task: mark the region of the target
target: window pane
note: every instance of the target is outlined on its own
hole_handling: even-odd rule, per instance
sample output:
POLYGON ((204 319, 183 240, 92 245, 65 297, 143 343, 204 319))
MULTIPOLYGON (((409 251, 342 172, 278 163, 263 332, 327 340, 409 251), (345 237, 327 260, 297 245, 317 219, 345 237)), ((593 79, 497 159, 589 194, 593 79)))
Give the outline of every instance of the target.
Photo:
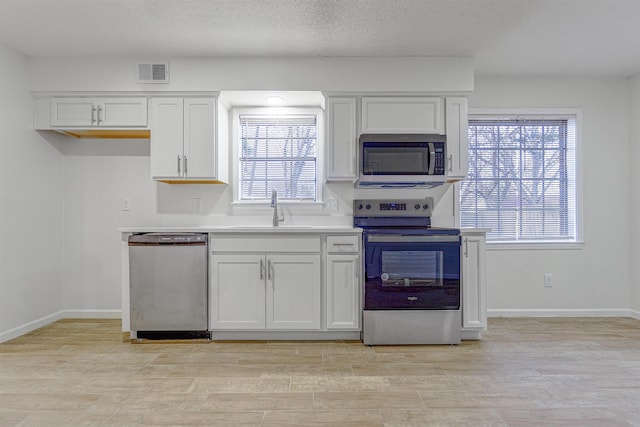
POLYGON ((469 178, 461 184, 461 226, 466 227, 492 228, 487 240, 497 241, 576 240, 575 222, 575 118, 541 119, 534 118, 490 119, 471 118, 469 122, 469 178))
POLYGON ((240 115, 241 148, 240 153, 240 200, 270 199, 272 190, 277 190, 279 199, 307 199, 316 200, 316 170, 317 132, 315 115, 240 115))

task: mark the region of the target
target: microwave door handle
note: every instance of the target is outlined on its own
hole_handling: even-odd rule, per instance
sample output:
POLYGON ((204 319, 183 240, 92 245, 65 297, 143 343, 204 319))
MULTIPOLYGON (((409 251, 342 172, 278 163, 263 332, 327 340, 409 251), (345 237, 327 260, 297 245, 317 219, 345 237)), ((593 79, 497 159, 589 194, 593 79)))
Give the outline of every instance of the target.
POLYGON ((429 160, 428 175, 433 175, 435 170, 435 163, 436 159, 435 150, 435 144, 433 143, 428 143, 429 153, 429 160))

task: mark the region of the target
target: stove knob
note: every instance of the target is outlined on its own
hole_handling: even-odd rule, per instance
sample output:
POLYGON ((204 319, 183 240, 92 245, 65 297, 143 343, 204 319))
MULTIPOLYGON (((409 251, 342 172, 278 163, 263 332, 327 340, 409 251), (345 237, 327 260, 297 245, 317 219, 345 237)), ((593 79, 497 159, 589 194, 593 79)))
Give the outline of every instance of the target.
POLYGON ((371 205, 369 204, 367 204, 366 207, 366 209, 371 209, 371 205))
POLYGON ((421 206, 419 205, 421 204, 415 204, 414 208, 417 210, 419 210, 421 206))
POLYGON ((363 207, 362 203, 361 205, 360 203, 357 208, 359 210, 361 210, 363 207))
POLYGON ((424 210, 426 210, 430 207, 429 206, 428 204, 424 204, 423 207, 424 210))

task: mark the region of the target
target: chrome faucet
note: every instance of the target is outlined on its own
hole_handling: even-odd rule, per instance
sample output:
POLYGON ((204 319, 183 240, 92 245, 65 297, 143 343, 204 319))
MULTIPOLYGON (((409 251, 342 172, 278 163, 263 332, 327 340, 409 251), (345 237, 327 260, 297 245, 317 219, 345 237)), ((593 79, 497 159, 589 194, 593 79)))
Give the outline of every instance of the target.
POLYGON ((279 213, 278 210, 277 192, 274 188, 272 191, 271 205, 274 209, 273 214, 273 227, 278 227, 279 223, 280 222, 284 221, 284 213, 279 213))

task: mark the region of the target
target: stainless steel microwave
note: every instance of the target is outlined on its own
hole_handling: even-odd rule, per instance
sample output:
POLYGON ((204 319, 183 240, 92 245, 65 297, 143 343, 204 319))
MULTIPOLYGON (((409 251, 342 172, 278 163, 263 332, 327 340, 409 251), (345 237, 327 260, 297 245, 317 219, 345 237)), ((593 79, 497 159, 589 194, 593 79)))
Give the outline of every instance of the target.
POLYGON ((362 134, 359 139, 359 177, 358 186, 363 187, 369 186, 378 187, 419 186, 434 183, 442 183, 446 181, 446 136, 437 134, 362 134))

